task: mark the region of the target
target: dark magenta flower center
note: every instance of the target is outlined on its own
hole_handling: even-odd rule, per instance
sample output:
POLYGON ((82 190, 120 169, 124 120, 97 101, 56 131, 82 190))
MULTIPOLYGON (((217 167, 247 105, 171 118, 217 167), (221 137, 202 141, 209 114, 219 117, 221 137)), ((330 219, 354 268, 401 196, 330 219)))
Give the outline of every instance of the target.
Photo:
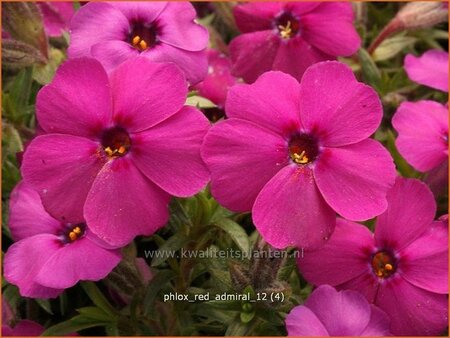
POLYGON ((108 157, 113 158, 120 157, 126 155, 129 150, 131 146, 131 140, 126 130, 121 127, 116 126, 116 127, 111 128, 104 131, 101 137, 101 143, 103 147, 105 153, 108 157))
POLYGON ((288 12, 284 12, 278 16, 275 20, 275 25, 278 30, 280 36, 284 39, 289 39, 295 36, 299 33, 300 29, 300 23, 299 19, 292 14, 288 12))
POLYGON ((152 24, 145 24, 138 22, 131 25, 131 33, 129 34, 128 41, 132 46, 142 52, 155 45, 157 40, 157 29, 156 25, 152 24))
POLYGON ((386 278, 390 276, 395 273, 397 264, 395 257, 390 253, 386 251, 379 251, 373 255, 371 264, 374 272, 377 277, 382 278, 386 278))
POLYGON ((311 135, 307 134, 295 134, 290 140, 288 145, 289 147, 289 156, 296 164, 300 165, 304 165, 308 164, 312 162, 316 159, 319 154, 319 148, 317 140, 311 135))
POLYGON ((81 223, 81 224, 72 225, 70 224, 66 225, 66 229, 63 234, 64 240, 62 240, 66 243, 70 243, 82 238, 85 234, 86 230, 86 224, 81 223))

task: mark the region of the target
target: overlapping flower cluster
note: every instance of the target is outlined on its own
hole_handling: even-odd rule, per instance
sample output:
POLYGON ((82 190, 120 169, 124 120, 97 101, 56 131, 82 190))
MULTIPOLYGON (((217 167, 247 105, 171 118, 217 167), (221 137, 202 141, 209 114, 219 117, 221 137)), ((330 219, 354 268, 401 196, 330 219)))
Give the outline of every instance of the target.
MULTIPOLYGON (((417 180, 399 177, 388 149, 372 138, 383 117, 383 107, 375 90, 359 81, 348 66, 335 60, 337 56, 354 55, 361 43, 354 26, 351 3, 252 3, 235 6, 235 19, 242 34, 230 42, 230 59, 216 51, 207 50, 208 30, 195 22, 195 9, 187 2, 95 2, 82 6, 71 21, 69 60, 59 67, 52 82, 40 90, 36 100, 36 114, 42 133, 31 141, 24 154, 21 170, 23 179, 11 195, 9 225, 15 242, 5 255, 4 278, 18 286, 23 297, 52 298, 81 280, 102 280, 120 261, 120 249, 139 235, 150 236, 167 223, 170 197, 194 196, 210 182, 212 195, 225 207, 237 212, 251 211, 254 224, 263 238, 276 249, 293 246, 307 250, 297 264, 305 279, 318 287, 304 305, 292 309, 285 323, 290 335, 434 335, 442 333, 447 324, 448 248, 447 217, 435 220, 436 204, 429 187, 417 180), (227 118, 211 126, 200 110, 184 104, 191 85, 224 109, 227 118), (377 217, 374 235, 357 221, 364 221, 377 217)), ((396 143, 400 154, 420 172, 446 171, 448 167, 448 111, 441 103, 431 101, 402 102, 391 122, 399 134, 396 143)), ((404 66, 411 80, 448 92, 448 74, 440 77, 448 67, 448 54, 432 50, 417 58, 408 54, 404 66)), ((442 187, 448 176, 443 175, 436 185, 442 187)))

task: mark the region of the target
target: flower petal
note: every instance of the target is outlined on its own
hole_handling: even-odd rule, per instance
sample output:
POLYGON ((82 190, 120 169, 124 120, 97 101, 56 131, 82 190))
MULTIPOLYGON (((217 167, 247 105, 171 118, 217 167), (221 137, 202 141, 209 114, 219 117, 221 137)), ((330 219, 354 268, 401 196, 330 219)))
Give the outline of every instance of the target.
POLYGON ((29 183, 40 194, 44 206, 51 215, 59 220, 74 223, 84 222, 83 207, 86 197, 97 174, 105 163, 105 159, 99 152, 97 143, 85 138, 75 136, 55 134, 38 136, 30 143, 25 152, 21 169, 25 182, 29 183))
POLYGON ((350 220, 366 220, 378 215, 387 209, 386 193, 395 181, 396 173, 392 158, 387 150, 377 141, 371 139, 367 139, 356 144, 338 148, 325 148, 317 159, 314 173, 317 184, 327 203, 340 215, 350 220))
POLYGON ((230 118, 237 118, 253 122, 278 134, 287 138, 293 131, 297 131, 300 127, 299 113, 300 97, 299 98, 300 87, 299 83, 292 77, 281 72, 267 72, 260 76, 256 82, 252 84, 239 84, 234 86, 229 90, 225 107, 226 115, 230 118))
POLYGON ((184 50, 193 51, 200 51, 205 49, 208 45, 209 34, 207 29, 193 20, 196 18, 196 12, 192 4, 186 1, 187 2, 169 2, 163 11, 159 16, 157 21, 161 31, 158 36, 158 39, 162 42, 184 50))
POLYGON ((169 195, 145 177, 128 158, 121 158, 110 161, 106 164, 97 176, 87 197, 84 209, 85 218, 90 230, 102 240, 112 245, 123 246, 129 243, 136 235, 151 235, 168 221, 168 209, 169 195))
POLYGON ((252 83, 263 73, 272 69, 273 63, 277 53, 278 48, 280 44, 280 39, 270 30, 266 30, 239 35, 232 40, 229 45, 229 51, 233 66, 232 69, 232 74, 236 76, 241 77, 248 83, 252 83))
POLYGON ((393 334, 397 336, 403 335, 408 336, 437 336, 443 333, 448 324, 448 299, 447 295, 433 293, 412 285, 401 277, 390 283, 386 283, 379 289, 375 305, 379 306, 383 310, 388 314, 391 319, 391 325, 390 329, 393 334))
POLYGON ((301 36, 297 38, 293 38, 283 42, 279 45, 277 53, 273 63, 273 69, 281 71, 291 75, 300 81, 306 69, 317 62, 334 59, 333 58, 306 42, 301 36), (301 58, 296 56, 301 55, 301 58))
POLYGON ((68 25, 74 13, 74 6, 72 2, 60 1, 62 2, 36 2, 41 12, 43 17, 44 27, 47 35, 51 37, 57 37, 62 35, 64 30, 68 30, 68 25))
POLYGON ((109 4, 122 12, 129 22, 141 21, 147 24, 151 23, 158 19, 158 18, 167 6, 168 2, 158 1, 112 1, 114 2, 109 2, 109 4))
POLYGON ((196 51, 194 52, 185 50, 165 44, 160 44, 140 54, 146 57, 150 60, 156 62, 170 62, 174 63, 183 71, 186 78, 190 85, 196 84, 201 81, 206 77, 208 68, 207 54, 206 51, 196 51))
POLYGON ((13 327, 15 328, 11 329, 10 334, 6 335, 4 334, 3 329, 4 326, 2 326, 2 336, 6 336, 33 337, 41 336, 41 335, 45 330, 45 328, 41 325, 35 322, 28 320, 21 320, 13 327))
POLYGON ((93 45, 91 49, 91 55, 100 61, 107 72, 111 72, 122 63, 131 58, 136 57, 140 55, 139 51, 133 47, 128 43, 124 41, 114 40, 104 41, 93 45))
POLYGON ((37 96, 36 107, 36 112, 40 127, 48 133, 58 133, 95 138, 102 129, 111 122, 112 112, 112 101, 108 77, 102 66, 97 60, 88 58, 80 58, 67 61, 59 67, 52 82, 40 90, 37 96))
POLYGON ((351 290, 336 291, 334 288, 328 285, 321 285, 306 300, 305 305, 315 313, 317 317, 326 328, 330 336, 355 336, 362 332, 369 322, 371 311, 370 305, 364 297, 358 292, 351 290))
POLYGON ((235 211, 250 211, 258 194, 267 182, 284 166, 288 163, 287 143, 278 135, 249 121, 232 118, 215 124, 206 135, 201 150, 201 154, 211 173, 211 194, 225 207, 235 211))
POLYGON ((179 68, 173 64, 168 64, 154 63, 143 57, 138 57, 129 60, 123 63, 112 72, 110 79, 114 95, 113 99, 114 109, 114 121, 131 132, 138 132, 149 128, 159 123, 174 114, 182 108, 185 102, 187 92, 187 88, 185 80, 179 68))
POLYGON ((334 229, 336 220, 334 211, 326 204, 315 183, 312 170, 306 167, 298 167, 294 165, 288 165, 279 171, 264 187, 256 199, 253 209, 253 220, 256 227, 266 242, 277 248, 284 248, 288 246, 295 246, 299 248, 313 249, 324 245, 334 229))
POLYGON ((315 285, 328 284, 332 286, 336 286, 359 276, 360 275, 369 271, 370 256, 374 246, 373 234, 364 226, 353 222, 338 218, 336 222, 336 227, 331 237, 325 245, 317 250, 304 252, 302 256, 297 259, 299 270, 307 281, 315 285))
POLYGON ((36 277, 37 282, 48 287, 64 289, 71 287, 80 281, 97 281, 106 277, 121 260, 120 251, 107 250, 95 244, 85 237, 66 245, 52 255, 45 263, 36 277))
POLYGON ((379 279, 374 273, 375 272, 368 270, 372 268, 369 266, 370 262, 368 259, 367 264, 367 270, 358 276, 343 283, 335 287, 340 290, 344 290, 349 289, 357 291, 364 295, 369 302, 372 303, 374 302, 376 298, 377 292, 380 286, 379 279))
POLYGON ((56 234, 61 228, 61 222, 50 216, 45 210, 42 204, 39 194, 27 184, 22 181, 14 188, 10 196, 9 206, 10 210, 9 215, 9 221, 8 225, 15 242, 25 238, 44 233, 51 234, 56 234))
POLYGON ((312 11, 306 14, 301 17, 302 30, 301 32, 304 39, 317 48, 328 54, 335 56, 349 56, 355 53, 359 48, 361 44, 361 40, 356 30, 353 25, 353 13, 352 4, 348 2, 327 2, 321 4, 312 11))
POLYGON ((91 55, 90 50, 93 45, 104 42, 114 40, 118 40, 122 41, 126 40, 128 32, 130 28, 130 23, 123 13, 113 3, 99 2, 91 2, 81 7, 75 14, 71 21, 70 28, 70 44, 68 50, 69 58, 73 58, 91 55))
POLYGON ((208 49, 208 74, 204 81, 199 83, 190 89, 198 90, 199 95, 209 99, 219 107, 223 109, 229 88, 237 83, 237 79, 230 74, 231 66, 231 61, 226 55, 214 49, 208 49))
POLYGON ((275 18, 281 11, 283 7, 283 3, 279 2, 264 2, 264 4, 256 2, 252 3, 251 2, 244 4, 239 4, 233 8, 233 12, 236 23, 240 31, 243 33, 265 30, 271 30, 273 27, 273 22, 275 18))
POLYGON ((386 211, 378 217, 375 232, 375 238, 376 242, 379 247, 391 247, 400 250, 423 234, 427 227, 431 225, 436 211, 436 205, 433 195, 426 185, 418 180, 414 179, 406 179, 398 177, 393 187, 387 194, 388 207, 386 211))
POLYGON ((449 172, 448 159, 433 170, 429 171, 423 181, 426 183, 437 199, 447 191, 449 185, 449 181, 448 172, 449 172))
POLYGON ((327 61, 311 66, 305 73, 302 79, 300 96, 301 118, 304 127, 318 136, 323 145, 333 147, 357 143, 365 139, 375 132, 382 119, 382 106, 377 94, 371 87, 357 81, 353 73, 349 67, 341 63, 333 61, 327 61))
POLYGON ((130 154, 137 167, 151 180, 164 190, 175 196, 184 197, 190 196, 196 193, 206 185, 209 179, 209 172, 200 155, 200 148, 204 137, 210 126, 209 122, 203 114, 193 107, 185 106, 177 113, 161 123, 143 132, 133 135, 133 149, 130 154))
POLYGON ((401 272, 404 278, 412 284, 426 290, 437 293, 448 294, 448 228, 445 222, 434 222, 434 223, 426 229, 425 233, 420 237, 403 249, 400 254, 401 258, 401 272))
POLYGON ((285 5, 285 10, 290 11, 296 15, 300 17, 300 21, 302 16, 314 10, 322 3, 315 1, 311 2, 305 1, 294 1, 292 2, 286 2, 285 5))
POLYGON ((289 336, 329 336, 328 332, 324 326, 314 313, 308 307, 304 306, 296 306, 290 311, 285 320, 286 324, 286 328, 289 336))
POLYGON ((57 236, 48 234, 42 234, 26 238, 15 243, 9 248, 5 255, 4 262, 4 277, 10 283, 18 286, 21 296, 35 298, 55 298, 64 290, 45 287, 39 284, 35 280, 36 276, 49 257, 61 248, 61 243, 57 236))
POLYGON ((420 171, 425 172, 434 169, 448 159, 448 131, 449 127, 448 116, 448 108, 437 102, 424 100, 416 102, 403 102, 397 110, 392 120, 392 124, 399 134, 396 141, 396 145, 401 155, 415 168, 420 171))
POLYGON ((411 80, 420 84, 428 86, 432 88, 448 92, 448 80, 449 74, 448 70, 449 66, 449 56, 447 52, 435 49, 426 51, 421 57, 416 57, 411 54, 406 55, 404 62, 404 68, 408 76, 411 80))
POLYGON ((390 329, 390 320, 387 314, 383 311, 377 307, 371 304, 371 314, 369 322, 364 330, 358 335, 363 336, 367 336, 371 337, 378 336, 391 336, 390 329))

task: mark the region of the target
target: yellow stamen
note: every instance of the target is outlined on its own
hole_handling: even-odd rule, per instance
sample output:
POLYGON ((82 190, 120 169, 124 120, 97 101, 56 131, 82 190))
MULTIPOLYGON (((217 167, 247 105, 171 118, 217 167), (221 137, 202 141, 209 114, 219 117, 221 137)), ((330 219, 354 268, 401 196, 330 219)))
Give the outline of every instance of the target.
POLYGON ((78 234, 73 231, 72 230, 69 234, 69 237, 71 241, 75 241, 78 237, 78 234))
POLYGON ((118 150, 119 155, 120 154, 124 154, 126 152, 126 148, 124 146, 120 146, 118 150))
POLYGON ((81 234, 81 230, 80 227, 76 226, 78 227, 76 227, 71 231, 78 235, 81 234))
POLYGON ((114 153, 114 151, 109 147, 107 147, 103 150, 105 150, 105 152, 108 156, 112 156, 114 153))
POLYGON ((142 50, 146 50, 148 48, 147 43, 143 40, 142 39, 139 43, 140 49, 142 50))
POLYGON ((306 153, 307 152, 303 151, 299 154, 297 153, 293 153, 292 156, 293 161, 297 163, 298 164, 307 164, 309 161, 308 156, 307 158, 306 153))
POLYGON ((141 40, 140 36, 138 35, 136 35, 132 40, 132 44, 136 46, 138 45, 141 40))
POLYGON ((393 270, 393 266, 390 264, 385 264, 385 270, 389 271, 393 270))
POLYGON ((283 39, 287 39, 291 37, 292 32, 291 23, 289 20, 286 25, 287 26, 279 25, 278 27, 280 31, 280 34, 283 39))
POLYGON ((138 35, 135 35, 131 41, 133 46, 142 51, 146 50, 148 47, 148 46, 147 42, 138 35))

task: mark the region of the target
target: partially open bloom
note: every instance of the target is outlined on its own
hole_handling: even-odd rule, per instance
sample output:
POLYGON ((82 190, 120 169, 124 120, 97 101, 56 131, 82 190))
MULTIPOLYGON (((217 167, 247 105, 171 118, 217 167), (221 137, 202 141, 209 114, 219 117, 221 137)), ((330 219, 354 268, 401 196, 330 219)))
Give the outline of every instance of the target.
POLYGON ((392 124, 398 133, 396 141, 396 145, 401 155, 416 169, 422 172, 427 172, 440 166, 445 164, 448 160, 448 131, 449 127, 448 116, 448 108, 437 102, 426 100, 415 102, 403 102, 397 110, 392 120, 392 124))
POLYGON ((279 72, 264 73, 253 85, 243 84, 236 85, 229 90, 225 109, 228 119, 213 126, 206 136, 202 148, 202 155, 211 172, 211 193, 223 206, 236 211, 252 211, 254 224, 266 241, 277 248, 293 245, 308 248, 320 246, 328 239, 335 225, 335 212, 352 220, 369 219, 385 211, 387 206, 386 193, 395 181, 395 170, 392 159, 380 143, 368 138, 378 127, 382 114, 381 103, 374 90, 356 80, 350 68, 339 62, 331 61, 314 65, 306 71, 300 85, 292 76, 279 72))
POLYGON ((270 70, 280 70, 293 76, 300 81, 302 75, 307 68, 317 62, 334 59, 338 56, 349 56, 356 52, 360 46, 360 38, 353 25, 353 13, 351 3, 339 2, 255 2, 235 6, 234 13, 237 25, 243 34, 231 41, 230 48, 234 74, 241 77, 248 83, 254 82, 259 75, 270 70))
POLYGON ((22 296, 37 298, 53 298, 60 294, 63 289, 71 287, 81 280, 99 280, 105 277, 120 261, 120 251, 110 248, 91 233, 84 222, 62 222, 52 217, 45 211, 38 193, 25 183, 21 181, 11 193, 9 227, 15 242, 8 250, 4 259, 4 275, 6 280, 13 284, 17 285, 22 296))
POLYGON ((449 66, 449 57, 447 52, 435 49, 425 52, 421 57, 416 57, 411 54, 406 55, 404 62, 404 68, 409 78, 413 81, 426 86, 446 92, 448 92, 449 66))
POLYGON ((377 218, 374 235, 365 226, 342 219, 338 220, 335 231, 329 242, 319 250, 312 252, 305 252, 304 257, 298 259, 299 268, 305 279, 316 285, 327 284, 343 289, 351 289, 359 291, 370 301, 386 312, 391 320, 391 332, 395 335, 440 335, 448 324, 448 222, 443 220, 433 221, 436 210, 436 204, 433 196, 426 185, 415 179, 406 179, 398 177, 394 186, 388 193, 388 210, 377 218))
POLYGON ((61 1, 55 2, 43 2, 35 2, 40 9, 43 17, 45 31, 48 36, 55 37, 61 36, 64 31, 68 31, 69 25, 71 19, 74 14, 74 2, 65 2, 61 1))
POLYGON ((184 105, 187 93, 186 82, 181 71, 175 64, 154 63, 145 58, 133 58, 121 64, 109 77, 99 62, 90 58, 71 59, 60 66, 52 83, 41 89, 37 97, 37 115, 41 128, 48 134, 39 136, 32 140, 25 152, 22 165, 23 176, 41 195, 45 208, 56 218, 77 223, 86 220, 91 231, 108 243, 119 246, 126 245, 137 235, 151 235, 166 223, 168 216, 167 206, 171 195, 187 197, 194 194, 204 187, 210 176, 200 156, 201 142, 209 127, 209 121, 195 108, 184 105))
POLYGON ((2 296, 2 322, 1 335, 2 337, 9 336, 39 336, 43 333, 45 329, 39 324, 33 321, 29 320, 23 320, 17 321, 15 312, 7 300, 4 294, 2 296))
POLYGON ((208 49, 208 74, 204 80, 193 87, 192 89, 198 90, 200 96, 202 96, 208 99, 222 109, 224 107, 227 94, 230 87, 237 83, 237 79, 231 75, 231 61, 227 56, 214 49, 208 49))
POLYGON ((29 320, 21 320, 12 327, 7 325, 2 324, 2 337, 13 336, 23 337, 26 336, 40 336, 46 330, 43 326, 33 321, 29 320))
POLYGON ((389 328, 389 318, 385 313, 374 305, 370 305, 363 295, 358 292, 350 290, 337 291, 332 287, 328 285, 322 285, 312 292, 304 304, 293 308, 286 318, 286 327, 288 332, 288 336, 386 336, 390 335, 389 328))
POLYGON ((399 21, 402 29, 413 29, 428 28, 448 20, 448 3, 443 1, 418 1, 416 2, 410 2, 404 5, 393 20, 394 21, 399 21))
POLYGON ((180 67, 191 84, 199 83, 207 74, 207 62, 206 49, 208 42, 208 30, 194 21, 196 13, 192 5, 188 2, 130 1, 132 2, 91 2, 79 9, 71 23, 71 41, 68 52, 70 58, 86 56, 91 56, 98 59, 109 72, 128 59, 135 56, 141 56, 156 62, 173 62, 180 67))

